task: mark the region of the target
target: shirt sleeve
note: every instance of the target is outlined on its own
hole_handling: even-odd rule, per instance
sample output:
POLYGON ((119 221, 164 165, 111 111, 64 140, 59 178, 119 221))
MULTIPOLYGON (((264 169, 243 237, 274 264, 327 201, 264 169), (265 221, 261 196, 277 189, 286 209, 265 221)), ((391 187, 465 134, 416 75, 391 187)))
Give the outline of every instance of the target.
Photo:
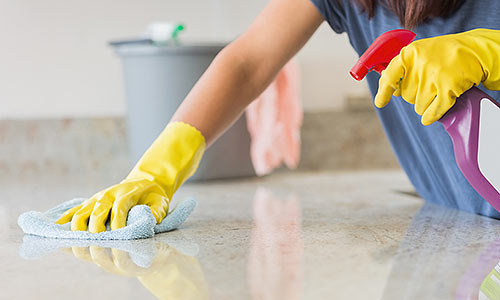
POLYGON ((346 31, 345 26, 346 15, 344 6, 347 5, 346 1, 340 0, 311 0, 311 1, 319 11, 330 26, 336 33, 342 33, 346 31))

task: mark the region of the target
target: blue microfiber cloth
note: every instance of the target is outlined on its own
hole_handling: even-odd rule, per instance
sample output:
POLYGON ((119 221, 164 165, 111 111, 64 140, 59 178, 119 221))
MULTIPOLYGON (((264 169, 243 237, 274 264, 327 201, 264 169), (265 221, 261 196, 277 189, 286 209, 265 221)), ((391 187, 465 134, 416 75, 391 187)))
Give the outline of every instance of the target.
POLYGON ((156 221, 149 207, 145 205, 138 205, 133 207, 129 212, 126 227, 111 231, 107 223, 107 231, 93 234, 87 231, 70 231, 70 223, 59 225, 54 222, 67 210, 82 203, 86 198, 77 198, 65 202, 43 213, 34 211, 25 212, 18 217, 18 225, 23 229, 24 233, 48 238, 67 239, 94 240, 128 240, 148 238, 152 237, 157 233, 165 232, 173 230, 179 227, 188 217, 195 208, 197 203, 194 198, 188 198, 180 202, 164 219, 160 224, 156 224, 156 221))

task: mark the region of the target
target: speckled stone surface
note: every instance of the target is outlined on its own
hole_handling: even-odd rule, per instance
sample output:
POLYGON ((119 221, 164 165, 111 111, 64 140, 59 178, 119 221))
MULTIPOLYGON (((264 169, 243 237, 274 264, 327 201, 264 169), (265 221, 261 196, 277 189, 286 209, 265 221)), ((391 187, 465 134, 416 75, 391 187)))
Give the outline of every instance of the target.
POLYGON ((130 168, 127 149, 125 123, 122 119, 106 118, 99 119, 31 120, 0 120, 0 173, 0 182, 44 180, 40 175, 49 175, 53 177, 69 178, 76 180, 83 178, 92 179, 95 183, 116 181, 126 175, 130 168))
POLYGON ((347 170, 360 169, 400 169, 399 165, 382 128, 380 122, 373 109, 369 110, 358 109, 348 112, 340 111, 318 112, 305 117, 302 132, 302 156, 299 168, 303 170, 336 170, 343 169, 347 170))
POLYGON ((79 180, 47 174, 42 181, 13 181, 0 189, 0 299, 152 299, 169 295, 174 299, 438 299, 476 299, 481 281, 500 260, 500 221, 424 203, 420 198, 411 195, 412 186, 401 171, 365 171, 361 172, 302 172, 274 174, 268 177, 186 184, 175 197, 195 196, 200 205, 180 230, 127 244, 85 245, 68 244, 66 249, 54 250, 36 259, 28 260, 19 257, 23 236, 16 224, 17 215, 28 209, 43 210, 71 197, 88 195, 104 185, 87 178, 79 180))
MULTIPOLYGON (((130 167, 125 122, 123 118, 101 118, 97 119, 34 120, 0 120, 0 180, 24 180, 46 170, 57 176, 69 176, 73 178, 93 176, 98 183, 112 178, 117 180, 125 176, 130 167)), ((299 170, 380 169, 398 169, 399 167, 373 108, 369 107, 364 99, 351 102, 353 107, 343 111, 309 112, 305 114, 302 132, 302 153, 299 170)))

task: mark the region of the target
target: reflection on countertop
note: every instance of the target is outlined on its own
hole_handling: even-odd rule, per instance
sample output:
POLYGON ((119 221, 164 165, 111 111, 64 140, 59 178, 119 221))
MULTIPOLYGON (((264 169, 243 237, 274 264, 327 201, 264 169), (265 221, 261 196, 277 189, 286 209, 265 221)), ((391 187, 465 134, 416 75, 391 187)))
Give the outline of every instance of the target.
POLYGON ((500 238, 499 238, 486 248, 472 264, 470 265, 458 284, 457 295, 457 300, 462 300, 479 299, 483 300, 500 299, 500 238))
POLYGON ((200 205, 181 229, 146 240, 103 242, 52 240, 22 235, 16 224, 16 217, 27 208, 46 209, 72 196, 84 195, 99 187, 83 182, 75 185, 73 180, 55 179, 53 185, 46 177, 42 184, 34 182, 15 183, 0 189, 0 265, 1 299, 103 299, 280 299, 477 299, 481 289, 491 289, 482 295, 492 295, 490 282, 485 281, 500 261, 500 221, 428 204, 411 194, 412 187, 403 173, 396 171, 373 171, 367 172, 283 173, 268 177, 186 184, 175 197, 195 196, 200 205))
POLYGON ((253 299, 300 299, 302 284, 302 270, 303 244, 301 234, 301 220, 300 203, 295 195, 289 195, 285 200, 276 196, 269 190, 265 188, 259 188, 256 192, 253 203, 253 213, 254 225, 252 230, 248 262, 249 289, 253 299))
POLYGON ((481 252, 486 247, 500 235, 500 222, 496 220, 477 216, 435 205, 426 203, 413 218, 393 260, 393 266, 385 288, 383 299, 455 299, 477 299, 478 285, 476 291, 476 298, 465 297, 464 292, 472 283, 472 278, 465 275, 481 252))
MULTIPOLYGON (((55 251, 67 252, 82 261, 92 263, 106 272, 121 276, 137 278, 142 285, 153 295, 160 299, 182 299, 197 300, 208 299, 207 288, 203 272, 196 256, 199 247, 191 241, 183 239, 169 241, 166 235, 142 240, 114 240, 102 241, 54 239, 25 235, 20 250, 20 256, 26 259, 39 259, 48 254, 55 251)), ((89 291, 89 297, 99 293, 100 289, 89 291)))

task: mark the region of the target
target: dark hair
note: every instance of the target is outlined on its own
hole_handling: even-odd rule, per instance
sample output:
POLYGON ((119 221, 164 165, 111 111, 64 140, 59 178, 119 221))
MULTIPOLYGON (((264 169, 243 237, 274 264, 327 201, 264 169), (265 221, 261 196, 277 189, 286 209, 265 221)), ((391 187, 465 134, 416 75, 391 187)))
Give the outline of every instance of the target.
POLYGON ((413 28, 417 25, 433 17, 446 17, 452 14, 463 4, 464 0, 378 0, 352 0, 360 6, 363 11, 367 12, 370 18, 374 16, 374 12, 376 4, 380 4, 385 6, 397 15, 402 26, 409 29, 413 28))

